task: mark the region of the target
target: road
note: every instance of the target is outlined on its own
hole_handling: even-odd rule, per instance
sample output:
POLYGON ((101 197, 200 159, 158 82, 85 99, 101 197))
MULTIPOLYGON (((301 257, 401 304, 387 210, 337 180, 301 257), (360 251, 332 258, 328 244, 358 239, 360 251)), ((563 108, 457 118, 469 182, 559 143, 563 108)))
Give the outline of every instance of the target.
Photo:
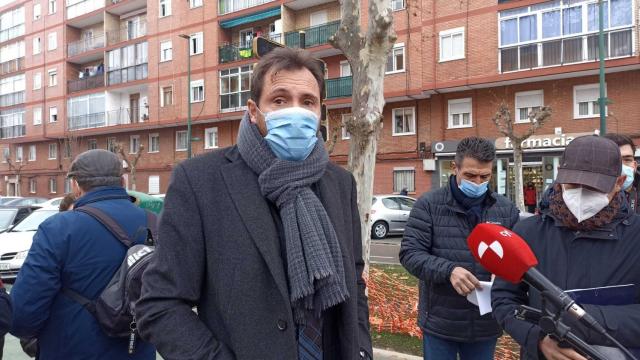
POLYGON ((400 243, 403 238, 399 236, 397 237, 390 237, 380 240, 372 240, 371 246, 371 250, 370 259, 372 263, 395 264, 399 264, 399 257, 400 243))

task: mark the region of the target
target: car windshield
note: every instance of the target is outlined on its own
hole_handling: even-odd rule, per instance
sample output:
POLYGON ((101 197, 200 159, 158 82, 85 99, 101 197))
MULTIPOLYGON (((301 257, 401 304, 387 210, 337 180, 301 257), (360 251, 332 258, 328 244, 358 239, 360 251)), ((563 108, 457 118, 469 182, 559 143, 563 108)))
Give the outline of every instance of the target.
POLYGON ((17 211, 17 209, 0 209, 0 230, 2 230, 6 229, 11 226, 13 220, 17 211))
POLYGON ((59 212, 56 210, 39 210, 34 212, 28 216, 11 230, 12 232, 16 232, 37 231, 39 225, 43 222, 48 218, 59 212))
POLYGON ((0 205, 6 205, 8 203, 16 200, 16 198, 0 198, 0 205))
POLYGON ((55 200, 54 200, 49 204, 53 206, 57 206, 61 203, 62 199, 57 199, 55 200))

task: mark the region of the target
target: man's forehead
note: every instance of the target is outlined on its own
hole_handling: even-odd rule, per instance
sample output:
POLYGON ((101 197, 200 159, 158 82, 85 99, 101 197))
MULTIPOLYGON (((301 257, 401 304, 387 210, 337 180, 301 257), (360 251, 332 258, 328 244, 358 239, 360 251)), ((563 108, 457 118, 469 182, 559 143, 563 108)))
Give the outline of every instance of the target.
POLYGON ((624 157, 625 156, 634 156, 632 147, 629 145, 622 145, 624 146, 620 146, 621 155, 624 157))
POLYGON ((265 77, 265 88, 269 90, 279 90, 283 91, 292 90, 295 88, 306 88, 318 94, 320 90, 317 81, 311 72, 305 68, 302 69, 290 70, 285 69, 277 71, 269 71, 265 77))

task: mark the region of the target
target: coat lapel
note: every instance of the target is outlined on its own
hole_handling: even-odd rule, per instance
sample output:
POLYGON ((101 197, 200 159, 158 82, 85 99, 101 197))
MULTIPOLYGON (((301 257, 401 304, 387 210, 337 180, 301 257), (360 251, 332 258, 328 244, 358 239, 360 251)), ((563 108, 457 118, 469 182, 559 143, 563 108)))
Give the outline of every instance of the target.
POLYGON ((239 155, 235 146, 226 155, 232 162, 222 167, 221 171, 229 193, 249 233, 263 257, 280 291, 288 303, 289 298, 284 265, 281 257, 279 236, 267 200, 263 197, 259 188, 257 175, 252 171, 239 155))

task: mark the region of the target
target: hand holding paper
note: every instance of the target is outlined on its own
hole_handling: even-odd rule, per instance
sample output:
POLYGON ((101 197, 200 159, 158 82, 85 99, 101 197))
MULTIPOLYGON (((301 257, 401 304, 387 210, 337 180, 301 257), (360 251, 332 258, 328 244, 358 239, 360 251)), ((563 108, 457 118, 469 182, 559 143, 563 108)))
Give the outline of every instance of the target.
POLYGON ((479 306, 480 314, 483 315, 492 312, 491 301, 491 290, 493 281, 488 282, 486 281, 480 281, 481 289, 472 291, 468 296, 467 294, 467 300, 473 304, 479 306))

